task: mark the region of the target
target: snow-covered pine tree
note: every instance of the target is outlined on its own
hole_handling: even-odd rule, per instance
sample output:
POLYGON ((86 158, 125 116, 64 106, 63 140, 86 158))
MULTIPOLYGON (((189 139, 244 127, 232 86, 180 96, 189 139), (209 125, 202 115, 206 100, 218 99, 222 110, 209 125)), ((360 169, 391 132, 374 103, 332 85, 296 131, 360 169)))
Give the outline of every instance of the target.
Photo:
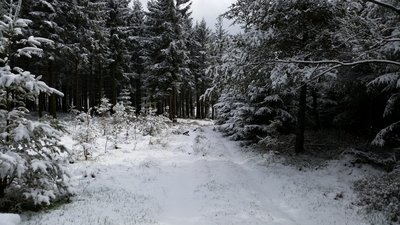
POLYGON ((132 100, 136 109, 136 114, 140 113, 142 109, 142 99, 144 90, 143 83, 143 79, 145 56, 145 52, 144 48, 145 44, 145 37, 144 20, 145 14, 141 2, 138 0, 134 0, 132 3, 132 9, 131 16, 129 22, 129 27, 130 27, 128 39, 128 50, 132 57, 128 61, 128 65, 130 74, 129 79, 131 87, 131 91, 134 97, 132 100))
MULTIPOLYGON (((377 65, 372 68, 375 76, 367 84, 369 93, 375 96, 384 95, 386 103, 382 114, 383 122, 383 126, 377 128, 378 131, 372 142, 372 145, 396 147, 400 145, 400 77, 399 66, 387 64, 377 65)), ((362 59, 369 58, 375 58, 392 60, 398 62, 400 61, 400 12, 393 9, 400 6, 398 1, 391 0, 386 2, 386 6, 379 5, 375 3, 366 4, 367 9, 361 16, 364 18, 372 18, 371 23, 374 23, 373 26, 364 26, 364 29, 367 29, 365 33, 369 35, 367 40, 369 41, 368 46, 374 46, 374 51, 372 52, 367 49, 363 49, 365 53, 362 59)), ((358 37, 360 42, 365 37, 358 37)))
POLYGON ((131 15, 132 10, 128 7, 129 1, 127 0, 108 0, 108 14, 107 19, 106 26, 109 31, 108 56, 108 69, 109 73, 106 79, 108 83, 105 87, 107 96, 109 96, 111 104, 115 105, 117 103, 118 91, 119 82, 123 81, 125 75, 129 74, 130 71, 127 71, 128 66, 130 58, 131 58, 127 43, 128 38, 130 33, 130 29, 129 22, 131 15))
POLYGON ((60 79, 64 90, 72 97, 68 99, 64 99, 64 105, 69 105, 74 104, 79 111, 88 110, 87 93, 83 88, 86 82, 87 67, 89 65, 90 48, 93 43, 92 32, 89 15, 86 10, 88 5, 88 1, 77 1, 59 0, 58 2, 62 4, 61 11, 57 13, 57 20, 58 24, 63 24, 62 28, 59 32, 60 38, 62 41, 62 47, 60 51, 62 62, 62 73, 64 76, 60 79), (73 100, 71 103, 69 99, 73 100))
MULTIPOLYGON (((289 1, 278 0, 269 2, 262 0, 253 1, 243 0, 237 0, 226 15, 243 24, 246 32, 237 43, 239 53, 235 53, 238 57, 237 63, 233 63, 233 76, 242 87, 241 89, 246 93, 248 101, 254 108, 252 119, 248 120, 250 124, 257 123, 259 114, 266 116, 275 114, 270 111, 271 106, 284 107, 273 110, 287 118, 294 117, 289 115, 296 115, 297 120, 296 139, 296 151, 301 153, 304 149, 304 135, 308 85, 315 79, 319 82, 330 82, 332 79, 324 79, 323 75, 334 75, 333 70, 331 74, 324 71, 330 67, 328 65, 312 64, 302 65, 291 61, 307 61, 320 60, 336 56, 339 49, 336 45, 341 46, 341 41, 338 36, 333 35, 340 27, 346 7, 337 2, 322 0, 317 2, 293 0, 289 1), (295 92, 298 96, 297 105, 293 100, 295 92), (289 101, 282 104, 275 104, 285 100, 289 101)), ((253 133, 259 133, 258 128, 253 133)))
POLYGON ((131 93, 128 88, 123 88, 121 92, 119 93, 118 100, 120 102, 122 102, 125 107, 132 106, 131 97, 131 93))
POLYGON ((148 47, 147 55, 148 59, 147 63, 147 73, 144 81, 147 91, 150 96, 149 102, 157 102, 157 114, 164 114, 166 106, 163 104, 166 100, 170 109, 169 114, 171 120, 175 121, 176 109, 176 96, 180 89, 187 54, 184 37, 182 33, 182 15, 177 6, 173 0, 154 0, 148 2, 148 6, 147 19, 145 24, 147 29, 148 47))
POLYGON ((211 81, 206 72, 210 62, 208 55, 209 54, 208 47, 210 35, 210 32, 204 19, 201 22, 196 24, 193 30, 191 50, 191 68, 193 76, 193 80, 195 89, 196 103, 196 118, 205 119, 209 114, 209 99, 204 96, 202 96, 205 92, 207 88, 211 85, 211 81))
MULTIPOLYGON (((125 135, 126 139, 127 141, 129 137, 129 131, 131 127, 131 125, 134 125, 135 132, 136 132, 136 128, 137 116, 135 108, 132 105, 131 98, 131 94, 129 90, 130 89, 124 88, 121 92, 118 98, 119 101, 124 107, 125 114, 114 112, 116 113, 112 116, 115 116, 121 115, 125 121, 125 123, 121 125, 123 125, 123 129, 127 130, 126 131, 125 135), (117 114, 119 115, 114 115, 117 114)), ((119 110, 122 107, 115 108, 115 105, 114 108, 119 110)))
POLYGON ((112 109, 112 104, 111 104, 109 99, 105 97, 102 97, 101 100, 100 104, 95 108, 97 113, 99 114, 100 118, 99 117, 101 127, 103 132, 102 132, 105 137, 108 133, 107 133, 109 121, 110 113, 111 107, 112 109))
MULTIPOLYGON (((33 22, 29 26, 29 35, 37 36, 44 38, 51 39, 53 42, 41 45, 41 49, 43 49, 44 53, 42 57, 29 59, 29 66, 28 70, 35 74, 38 73, 42 74, 42 80, 52 87, 59 88, 57 86, 59 73, 57 73, 55 68, 58 66, 59 60, 57 57, 57 53, 62 47, 62 40, 60 39, 59 32, 62 28, 58 25, 57 20, 58 14, 61 10, 61 4, 57 1, 49 1, 45 0, 41 1, 28 0, 24 0, 21 9, 21 17, 28 18, 33 22)), ((51 116, 56 117, 57 105, 57 95, 47 95, 43 93, 39 95, 38 104, 39 102, 38 108, 39 116, 43 116, 43 111, 48 111, 51 116)), ((20 60, 20 64, 26 64, 25 61, 20 60)))
POLYGON ((180 16, 182 23, 182 39, 185 43, 187 57, 183 62, 181 67, 182 75, 182 84, 177 97, 177 115, 180 117, 194 117, 194 107, 193 103, 194 89, 194 79, 191 66, 191 45, 195 43, 193 43, 193 38, 192 34, 193 30, 193 22, 191 9, 192 3, 190 0, 182 0, 175 3, 177 4, 178 12, 180 12, 180 16))
POLYGON ((93 124, 93 120, 91 114, 92 108, 91 108, 86 112, 80 112, 77 116, 76 114, 75 120, 77 124, 77 128, 74 132, 73 134, 73 138, 76 143, 73 145, 82 148, 80 149, 79 149, 82 153, 84 157, 85 161, 86 159, 87 161, 92 154, 95 147, 97 135, 97 130, 93 124))
POLYGON ((225 54, 229 47, 229 36, 226 31, 223 27, 223 17, 218 17, 217 22, 215 25, 216 30, 210 34, 208 49, 209 66, 206 71, 206 75, 212 82, 205 92, 204 97, 210 100, 212 108, 212 119, 215 119, 217 114, 214 107, 218 100, 218 97, 221 95, 222 89, 225 85, 226 78, 224 79, 225 72, 223 59, 225 54))
POLYGON ((118 136, 124 129, 128 129, 128 126, 127 128, 129 117, 128 119, 128 114, 124 105, 122 102, 118 102, 113 108, 114 114, 113 112, 111 125, 112 127, 112 138, 115 150, 116 149, 118 149, 118 145, 119 139, 118 141, 118 136))
POLYGON ((89 53, 85 71, 86 75, 86 82, 82 88, 87 90, 87 94, 90 102, 90 107, 96 107, 105 93, 105 84, 109 84, 106 80, 108 70, 107 69, 107 65, 109 61, 109 53, 108 49, 109 37, 110 32, 108 27, 106 26, 109 12, 108 5, 108 0, 89 0, 84 10, 88 16, 89 32, 86 32, 91 36, 84 42, 88 42, 87 47, 89 53))
POLYGON ((26 100, 34 100, 41 93, 63 95, 58 91, 48 86, 29 72, 14 66, 16 57, 26 57, 30 58, 34 55, 42 55, 43 50, 39 48, 43 42, 48 43, 52 41, 42 38, 36 38, 32 36, 24 39, 24 34, 30 21, 19 17, 22 1, 9 1, 8 15, 4 15, 4 19, 0 23, 0 32, 1 36, 0 45, 1 60, 0 75, 0 118, 5 118, 0 121, 0 199, 8 194, 7 190, 13 189, 14 193, 19 193, 35 204, 49 204, 54 200, 70 194, 71 190, 67 182, 68 175, 62 165, 63 161, 61 155, 67 151, 60 143, 58 139, 61 134, 49 124, 42 122, 29 120, 27 116, 29 112, 25 107, 26 100), (17 46, 16 40, 25 46, 17 46))

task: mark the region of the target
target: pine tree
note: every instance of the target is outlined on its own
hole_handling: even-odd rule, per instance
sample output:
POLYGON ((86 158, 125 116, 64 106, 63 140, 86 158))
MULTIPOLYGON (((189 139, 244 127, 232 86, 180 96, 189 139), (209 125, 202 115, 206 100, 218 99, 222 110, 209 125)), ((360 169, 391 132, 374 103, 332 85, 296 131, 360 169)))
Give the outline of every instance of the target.
POLYGON ((208 46, 210 36, 210 32, 204 20, 202 20, 199 25, 197 23, 193 29, 193 35, 191 51, 191 67, 196 96, 196 107, 197 111, 195 116, 202 119, 206 118, 209 113, 208 110, 209 106, 207 97, 202 96, 211 83, 210 79, 206 75, 207 68, 209 67, 208 46))
POLYGON ((73 138, 75 142, 75 146, 80 146, 81 148, 82 153, 85 159, 87 161, 92 154, 92 153, 95 147, 96 139, 97 137, 96 130, 93 124, 93 119, 91 115, 92 108, 91 108, 86 112, 79 112, 75 119, 77 123, 78 127, 74 132, 73 134, 73 138))
POLYGON ((175 121, 176 109, 176 100, 177 94, 180 90, 186 57, 185 43, 182 28, 182 16, 173 0, 156 0, 148 2, 148 10, 146 24, 148 41, 149 45, 147 46, 148 50, 147 72, 145 82, 147 91, 150 96, 149 102, 156 102, 158 114, 164 114, 165 102, 168 102, 170 119, 175 121))
POLYGON ((142 6, 141 2, 138 0, 134 0, 133 3, 131 15, 129 23, 130 29, 128 40, 128 46, 131 57, 128 63, 128 67, 130 71, 128 78, 130 82, 131 90, 133 94, 134 98, 132 100, 136 109, 136 114, 140 113, 142 109, 142 104, 143 92, 145 91, 143 87, 143 78, 145 63, 145 38, 144 19, 145 15, 142 6))
POLYGON ((206 71, 206 75, 212 82, 205 92, 203 97, 210 99, 212 107, 212 119, 215 119, 216 117, 215 107, 214 107, 218 100, 218 96, 221 96, 222 88, 226 85, 225 82, 224 75, 225 71, 224 66, 224 56, 229 47, 229 37, 227 33, 223 27, 223 17, 218 17, 217 22, 215 25, 216 29, 215 31, 211 33, 208 48, 209 66, 206 71))
MULTIPOLYGON (((281 121, 273 124, 284 124, 291 121, 291 118, 296 117, 297 121, 296 130, 296 142, 295 146, 296 152, 304 152, 304 134, 306 122, 307 95, 310 84, 316 76, 319 82, 331 82, 330 78, 325 78, 321 75, 333 75, 326 73, 318 75, 326 70, 329 66, 314 64, 301 65, 290 61, 308 61, 319 60, 336 56, 340 49, 334 45, 341 45, 341 41, 338 37, 333 35, 339 28, 344 11, 340 3, 322 0, 317 3, 313 1, 284 1, 278 0, 269 2, 261 0, 257 1, 238 0, 226 15, 244 24, 245 32, 236 42, 236 47, 228 58, 235 59, 232 64, 226 63, 227 67, 232 69, 232 76, 236 83, 240 84, 239 89, 248 96, 246 102, 251 110, 241 114, 247 115, 245 129, 257 136, 264 135, 271 132, 259 126, 260 121, 281 121), (297 96, 297 105, 292 101, 295 97, 294 92, 297 96)), ((270 127, 268 123, 263 126, 270 127)))
POLYGON ((0 121, 0 199, 7 194, 6 190, 13 188, 35 204, 50 204, 51 201, 70 194, 70 189, 67 183, 67 174, 63 167, 59 155, 67 150, 60 144, 58 139, 61 133, 49 124, 44 122, 28 120, 27 116, 29 112, 25 106, 25 99, 34 100, 41 93, 63 95, 58 91, 48 86, 29 72, 14 66, 16 57, 26 57, 30 58, 34 55, 43 55, 43 50, 38 47, 45 43, 51 43, 50 40, 35 37, 23 38, 28 26, 29 20, 19 18, 22 1, 17 2, 11 1, 9 7, 9 13, 0 24, 1 39, 0 50, 3 64, 0 68, 0 118, 6 118, 0 121), (15 40, 21 42, 26 46, 17 46, 15 40))

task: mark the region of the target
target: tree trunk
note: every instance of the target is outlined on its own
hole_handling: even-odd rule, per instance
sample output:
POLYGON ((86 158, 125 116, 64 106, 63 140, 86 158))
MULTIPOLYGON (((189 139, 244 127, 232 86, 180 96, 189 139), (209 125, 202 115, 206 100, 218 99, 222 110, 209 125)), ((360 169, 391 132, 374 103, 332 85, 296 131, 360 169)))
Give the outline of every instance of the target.
POLYGON ((82 87, 81 80, 79 76, 79 62, 78 59, 75 63, 75 95, 74 102, 77 110, 81 111, 82 109, 82 87))
POLYGON ((185 118, 185 97, 184 93, 185 93, 183 89, 180 94, 180 102, 179 100, 180 104, 179 103, 180 107, 180 113, 179 113, 181 118, 185 118))
POLYGON ((215 103, 213 102, 211 102, 211 108, 212 112, 211 119, 214 120, 215 118, 215 108, 214 107, 215 103))
MULTIPOLYGON (((49 98, 49 111, 50 115, 54 117, 55 118, 57 117, 56 113, 57 109, 57 99, 55 94, 52 94, 49 98)), ((48 68, 49 84, 52 87, 56 86, 55 85, 55 79, 53 71, 53 64, 52 60, 49 60, 48 68)))
POLYGON ((140 114, 140 113, 142 110, 142 97, 143 99, 142 92, 142 85, 141 76, 140 73, 137 79, 135 79, 135 86, 134 86, 136 90, 135 91, 135 100, 136 114, 140 114))
POLYGON ((190 117, 193 118, 194 118, 194 108, 193 99, 193 95, 191 91, 190 96, 190 100, 189 98, 190 104, 189 102, 190 106, 190 117))
POLYGON ((176 96, 176 92, 175 88, 173 88, 170 98, 170 115, 169 115, 171 120, 173 123, 177 122, 176 117, 177 108, 176 99, 177 101, 176 96))
POLYGON ((185 117, 188 118, 190 118, 191 105, 190 102, 191 94, 190 96, 190 91, 189 89, 186 93, 185 99, 186 103, 186 113, 185 117))
POLYGON ((304 142, 305 122, 306 103, 307 91, 307 85, 304 81, 303 83, 302 81, 300 91, 299 102, 297 118, 296 143, 295 141, 295 151, 296 153, 300 153, 304 152, 304 142))
POLYGON ((201 117, 201 104, 199 95, 196 93, 196 119, 200 119, 201 117))
POLYGON ((39 98, 38 105, 38 114, 40 118, 43 117, 43 113, 46 109, 45 110, 46 97, 44 93, 40 93, 38 97, 39 98))
POLYGON ((318 95, 315 89, 312 91, 313 107, 313 111, 315 123, 315 127, 314 128, 315 130, 319 130, 321 129, 321 125, 318 109, 318 95))
POLYGON ((0 179, 0 199, 4 197, 5 195, 5 190, 7 187, 8 181, 7 183, 7 178, 4 178, 0 179))
POLYGON ((63 83, 62 88, 64 95, 62 99, 62 109, 64 113, 67 113, 68 111, 68 105, 67 101, 69 94, 67 86, 64 84, 63 83))

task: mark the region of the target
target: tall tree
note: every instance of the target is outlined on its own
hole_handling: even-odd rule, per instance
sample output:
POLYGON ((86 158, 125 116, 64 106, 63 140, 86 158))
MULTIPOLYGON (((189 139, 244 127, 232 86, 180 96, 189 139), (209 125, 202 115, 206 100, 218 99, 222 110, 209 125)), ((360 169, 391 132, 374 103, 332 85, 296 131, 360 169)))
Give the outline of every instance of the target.
POLYGON ((197 23, 193 29, 192 39, 191 54, 191 68, 193 75, 193 80, 195 89, 196 103, 196 117, 203 119, 207 117, 209 106, 208 99, 202 96, 210 85, 211 82, 209 78, 206 73, 209 66, 208 47, 210 36, 210 32, 204 19, 199 23, 197 23))
POLYGON ((132 8, 132 15, 129 24, 130 28, 131 28, 129 37, 128 38, 128 46, 131 56, 128 64, 130 72, 129 76, 131 93, 135 94, 133 100, 136 110, 137 115, 142 111, 142 101, 144 89, 143 86, 143 77, 145 66, 145 60, 146 62, 145 53, 145 30, 144 28, 145 14, 143 10, 141 2, 138 0, 134 0, 132 8))
POLYGON ((176 100, 177 94, 180 90, 186 58, 186 52, 185 43, 182 26, 182 15, 176 3, 172 0, 153 0, 148 3, 148 10, 146 23, 148 42, 148 50, 147 73, 145 78, 145 82, 149 97, 149 102, 156 102, 157 110, 157 114, 163 114, 165 106, 169 105, 169 111, 170 119, 174 121, 176 114, 176 100))

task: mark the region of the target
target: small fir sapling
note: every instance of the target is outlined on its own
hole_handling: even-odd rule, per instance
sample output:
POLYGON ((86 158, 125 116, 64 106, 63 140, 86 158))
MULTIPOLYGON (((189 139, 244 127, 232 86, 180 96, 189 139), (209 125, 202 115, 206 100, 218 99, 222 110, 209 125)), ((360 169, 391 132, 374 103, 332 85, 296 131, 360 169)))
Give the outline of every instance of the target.
POLYGON ((109 103, 109 99, 105 97, 103 97, 102 99, 101 97, 101 102, 99 106, 96 107, 96 110, 99 115, 100 125, 103 132, 103 136, 107 137, 106 138, 105 147, 105 151, 106 153, 107 149, 108 142, 110 138, 108 131, 109 121, 109 116, 112 105, 113 104, 109 103))
POLYGON ((136 131, 137 117, 135 113, 136 109, 132 106, 131 97, 130 98, 131 93, 130 93, 129 89, 125 88, 121 91, 119 98, 118 98, 121 104, 125 107, 126 117, 125 129, 126 131, 125 136, 125 140, 128 140, 129 136, 129 130, 132 124, 133 125, 134 130, 134 137, 136 141, 136 131))
POLYGON ((139 120, 138 128, 139 132, 140 130, 144 136, 148 135, 153 136, 159 134, 163 130, 167 128, 168 127, 168 123, 170 120, 166 117, 161 115, 159 116, 155 115, 156 110, 151 109, 150 107, 147 111, 147 115, 142 115, 139 120))
POLYGON ((119 102, 113 107, 114 113, 112 117, 112 132, 113 136, 114 148, 116 149, 118 148, 117 144, 118 140, 118 134, 122 132, 124 128, 126 129, 127 122, 128 118, 128 115, 125 110, 126 110, 123 103, 119 102))
POLYGON ((70 106, 68 111, 70 116, 70 118, 73 123, 73 129, 74 127, 73 131, 75 131, 77 126, 77 121, 79 121, 75 118, 80 114, 80 111, 76 109, 76 106, 72 104, 70 105, 72 106, 70 106))
POLYGON ((109 99, 105 97, 101 97, 101 102, 99 106, 95 107, 96 110, 99 115, 100 119, 100 124, 103 131, 103 135, 106 136, 107 134, 108 127, 109 121, 109 116, 112 105, 113 104, 109 103, 109 99))
POLYGON ((86 161, 87 160, 88 160, 94 149, 97 137, 97 133, 95 127, 92 120, 91 114, 92 108, 91 108, 86 112, 82 112, 76 116, 75 120, 78 125, 77 126, 78 129, 74 132, 73 139, 77 142, 73 145, 81 147, 81 150, 86 161))

